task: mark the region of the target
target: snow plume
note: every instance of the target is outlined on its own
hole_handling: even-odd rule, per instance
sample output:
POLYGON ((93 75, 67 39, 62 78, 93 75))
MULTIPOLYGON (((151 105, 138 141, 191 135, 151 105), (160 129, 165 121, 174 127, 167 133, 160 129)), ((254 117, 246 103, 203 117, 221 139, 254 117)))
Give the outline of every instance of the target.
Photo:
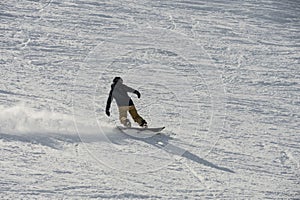
MULTIPOLYGON (((36 110, 25 105, 23 104, 10 107, 0 106, 0 138, 4 139, 38 143, 44 145, 54 147, 53 141, 57 142, 58 140, 64 142, 72 143, 83 142, 94 142, 107 140, 103 132, 110 134, 115 131, 112 127, 106 126, 102 126, 101 132, 98 127, 85 121, 78 121, 78 116, 75 123, 72 115, 70 115, 43 110, 36 110), (80 129, 80 133, 79 135, 78 129, 80 129)), ((55 146, 56 149, 57 144, 55 146)))
POLYGON ((75 132, 74 124, 71 116, 63 114, 48 111, 44 110, 37 110, 27 107, 23 104, 17 105, 12 107, 8 107, 0 106, 0 131, 5 133, 18 134, 41 133, 64 133, 66 134, 75 132))

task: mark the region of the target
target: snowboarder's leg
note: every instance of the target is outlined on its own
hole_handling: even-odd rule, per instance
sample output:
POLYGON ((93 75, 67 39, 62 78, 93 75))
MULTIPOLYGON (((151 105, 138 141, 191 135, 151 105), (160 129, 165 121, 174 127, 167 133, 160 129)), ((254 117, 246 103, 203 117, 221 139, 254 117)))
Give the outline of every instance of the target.
POLYGON ((129 112, 136 123, 137 122, 140 126, 144 127, 147 127, 147 122, 138 114, 136 109, 135 106, 130 106, 129 108, 129 112))
POLYGON ((131 126, 130 122, 127 118, 127 113, 129 110, 129 106, 122 106, 120 107, 119 108, 119 119, 121 123, 122 124, 127 127, 130 127, 131 126))

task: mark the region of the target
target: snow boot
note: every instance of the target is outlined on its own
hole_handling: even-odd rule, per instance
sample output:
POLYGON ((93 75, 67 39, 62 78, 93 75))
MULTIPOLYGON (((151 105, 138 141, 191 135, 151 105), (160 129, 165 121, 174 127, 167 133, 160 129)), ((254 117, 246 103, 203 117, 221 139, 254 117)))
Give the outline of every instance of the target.
POLYGON ((130 128, 131 127, 131 123, 129 119, 126 119, 125 124, 124 122, 124 126, 130 128))
POLYGON ((140 125, 141 127, 146 128, 148 127, 148 125, 146 121, 144 120, 143 119, 140 125))

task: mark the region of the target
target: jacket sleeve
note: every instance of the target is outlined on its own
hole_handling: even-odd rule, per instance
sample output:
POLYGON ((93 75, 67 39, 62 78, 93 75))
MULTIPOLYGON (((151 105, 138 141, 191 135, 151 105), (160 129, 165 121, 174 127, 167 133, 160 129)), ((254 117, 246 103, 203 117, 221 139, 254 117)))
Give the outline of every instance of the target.
POLYGON ((113 90, 112 88, 109 94, 109 98, 108 96, 106 107, 106 111, 109 111, 110 109, 111 103, 113 99, 112 94, 113 90))
POLYGON ((126 92, 131 92, 132 94, 135 90, 136 92, 136 90, 126 85, 123 85, 124 89, 126 92))

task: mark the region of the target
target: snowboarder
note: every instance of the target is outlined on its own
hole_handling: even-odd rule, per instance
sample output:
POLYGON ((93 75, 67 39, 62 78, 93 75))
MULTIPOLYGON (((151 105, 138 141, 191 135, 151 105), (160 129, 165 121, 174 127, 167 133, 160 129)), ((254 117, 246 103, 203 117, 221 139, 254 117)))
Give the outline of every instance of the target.
POLYGON ((139 99, 141 95, 140 92, 134 89, 127 86, 127 85, 123 84, 123 81, 121 77, 115 77, 113 80, 113 84, 111 85, 111 89, 109 93, 109 96, 107 100, 106 109, 106 115, 110 117, 110 106, 113 99, 115 99, 118 107, 119 109, 119 119, 122 124, 127 127, 131 127, 131 124, 129 119, 127 119, 127 112, 129 112, 135 122, 136 122, 142 127, 147 127, 147 122, 138 114, 134 104, 132 100, 128 95, 127 92, 130 92, 136 94, 139 99))

